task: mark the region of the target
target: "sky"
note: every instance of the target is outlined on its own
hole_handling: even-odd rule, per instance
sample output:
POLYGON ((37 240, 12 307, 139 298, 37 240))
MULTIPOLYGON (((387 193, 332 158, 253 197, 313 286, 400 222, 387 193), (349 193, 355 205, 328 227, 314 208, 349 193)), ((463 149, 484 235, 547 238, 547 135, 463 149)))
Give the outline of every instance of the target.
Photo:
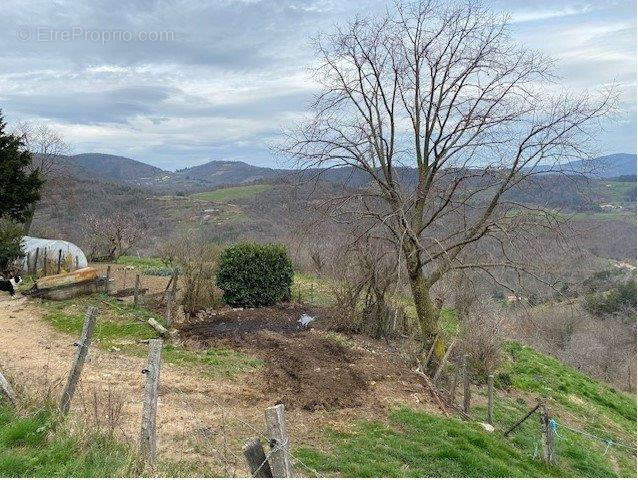
MULTIPOLYGON (((343 1, 329 0, 40 0, 4 0, 0 20, 0 108, 9 124, 21 121, 45 123, 58 130, 71 146, 72 153, 99 152, 125 156, 171 170, 218 160, 238 160, 260 166, 287 166, 269 146, 277 143, 282 128, 304 115, 317 89, 309 69, 314 59, 311 38, 353 17, 384 9, 388 3, 380 0, 343 1)), ((575 90, 598 89, 615 81, 621 92, 618 114, 599 134, 601 153, 636 152, 636 2, 632 0, 595 0, 585 1, 553 0, 487 0, 495 11, 508 13, 515 40, 554 57, 562 85, 575 90)))

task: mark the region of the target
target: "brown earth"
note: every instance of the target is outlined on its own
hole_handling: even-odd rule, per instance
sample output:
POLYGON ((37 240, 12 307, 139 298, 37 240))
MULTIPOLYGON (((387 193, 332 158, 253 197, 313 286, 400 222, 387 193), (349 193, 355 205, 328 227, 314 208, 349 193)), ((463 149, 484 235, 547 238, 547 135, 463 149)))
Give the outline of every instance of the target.
POLYGON ((288 408, 301 408, 305 410, 333 410, 348 407, 359 407, 362 403, 362 395, 376 382, 382 380, 401 380, 412 376, 408 366, 393 349, 380 343, 376 344, 376 348, 367 349, 348 337, 322 329, 326 322, 323 313, 299 304, 292 303, 273 307, 242 309, 230 309, 226 311, 203 314, 195 321, 181 327, 180 334, 183 340, 193 348, 206 348, 227 347, 256 355, 266 361, 261 373, 266 393, 270 395, 275 403, 282 403, 288 408), (311 314, 315 320, 307 327, 301 326, 298 320, 302 314, 311 314))
POLYGON ((181 326, 180 333, 182 337, 197 340, 231 338, 241 344, 251 337, 247 334, 265 330, 277 332, 300 332, 304 329, 298 320, 304 314, 314 315, 310 308, 294 303, 288 303, 276 306, 257 308, 237 309, 227 308, 220 310, 213 310, 202 312, 192 321, 181 326))

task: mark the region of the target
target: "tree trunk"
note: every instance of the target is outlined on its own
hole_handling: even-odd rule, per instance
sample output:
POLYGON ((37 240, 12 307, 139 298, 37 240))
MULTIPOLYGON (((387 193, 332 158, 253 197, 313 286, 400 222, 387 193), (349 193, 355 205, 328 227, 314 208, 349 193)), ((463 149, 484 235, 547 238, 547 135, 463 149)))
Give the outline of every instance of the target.
POLYGON ((32 210, 33 211, 29 212, 27 216, 23 225, 24 232, 24 235, 29 235, 34 215, 34 211, 32 210))
POLYGON ((425 348, 431 345, 436 339, 437 343, 434 350, 437 358, 441 358, 444 353, 444 343, 440 336, 436 338, 440 328, 439 323, 440 307, 432 301, 430 293, 430 287, 423 273, 420 258, 420 252, 417 246, 413 242, 409 242, 404 248, 411 290, 421 331, 423 344, 425 348))

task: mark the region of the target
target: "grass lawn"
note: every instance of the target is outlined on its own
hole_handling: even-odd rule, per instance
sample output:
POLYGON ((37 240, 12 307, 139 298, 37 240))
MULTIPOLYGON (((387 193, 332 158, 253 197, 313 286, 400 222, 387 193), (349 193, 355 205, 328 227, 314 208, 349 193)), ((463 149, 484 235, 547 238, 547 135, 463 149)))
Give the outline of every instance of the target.
POLYGON ((116 260, 115 264, 133 267, 141 269, 143 274, 147 275, 168 276, 173 275, 173 268, 171 265, 167 265, 162 259, 151 257, 139 257, 123 255, 116 260))
POLYGON ((247 185, 216 189, 211 191, 194 194, 191 197, 199 200, 217 202, 227 202, 250 197, 267 190, 271 189, 273 185, 256 184, 258 185, 247 185))
POLYGON ((23 416, 19 415, 7 405, 0 402, 0 477, 114 477, 127 475, 130 467, 132 458, 130 449, 110 438, 96 433, 86 434, 81 439, 59 428, 59 422, 52 410, 45 408, 23 416))
MULTIPOLYGON (((504 370, 505 377, 516 390, 527 392, 548 398, 551 406, 568 413, 578 421, 584 431, 603 438, 634 446, 636 445, 636 397, 616 390, 581 373, 549 356, 540 354, 531 348, 512 342, 505 346, 511 358, 504 370)), ((618 448, 620 454, 626 450, 618 448)), ((635 456, 633 460, 635 470, 635 456)))
MULTIPOLYGON (((84 320, 84 313, 89 306, 98 306, 100 313, 93 334, 93 342, 100 348, 142 356, 147 356, 148 348, 137 341, 157 338, 157 333, 145 322, 151 316, 164 325, 163 317, 143 307, 120 301, 105 294, 94 294, 63 301, 43 301, 42 305, 45 311, 44 320, 49 322, 55 329, 63 333, 80 335, 84 320)), ((162 351, 163 362, 176 365, 196 365, 201 367, 204 374, 211 377, 232 377, 239 373, 262 366, 261 360, 230 349, 218 348, 197 351, 166 345, 162 351)))

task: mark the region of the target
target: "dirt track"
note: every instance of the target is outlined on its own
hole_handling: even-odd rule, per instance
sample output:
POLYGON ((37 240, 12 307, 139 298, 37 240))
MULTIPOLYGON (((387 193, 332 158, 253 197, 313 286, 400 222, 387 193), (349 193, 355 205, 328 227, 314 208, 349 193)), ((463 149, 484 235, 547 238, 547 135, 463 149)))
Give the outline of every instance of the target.
MULTIPOLYGON (((263 412, 266 407, 286 396, 288 392, 275 392, 264 381, 265 375, 243 374, 232 379, 212 379, 199 373, 197 368, 163 364, 162 368, 158 412, 158 453, 160 458, 192 462, 204 468, 201 472, 229 476, 247 474, 241 452, 242 442, 263 432, 263 412)), ((16 389, 40 398, 52 387, 54 398, 58 398, 73 357, 76 338, 56 332, 41 319, 42 313, 36 301, 23 298, 11 300, 4 296, 0 298, 0 368, 15 384, 16 389)), ((117 433, 130 441, 137 442, 142 396, 144 359, 92 347, 83 373, 77 396, 70 410, 90 424, 103 423, 113 403, 106 398, 121 398, 123 406, 117 433)), ((428 408, 427 399, 419 385, 404 379, 379 377, 369 390, 362 391, 357 401, 326 415, 323 410, 310 411, 292 408, 287 415, 292 442, 296 445, 303 443, 322 447, 320 428, 327 425, 347 430, 360 418, 385 418, 388 407, 397 401, 428 408)))

